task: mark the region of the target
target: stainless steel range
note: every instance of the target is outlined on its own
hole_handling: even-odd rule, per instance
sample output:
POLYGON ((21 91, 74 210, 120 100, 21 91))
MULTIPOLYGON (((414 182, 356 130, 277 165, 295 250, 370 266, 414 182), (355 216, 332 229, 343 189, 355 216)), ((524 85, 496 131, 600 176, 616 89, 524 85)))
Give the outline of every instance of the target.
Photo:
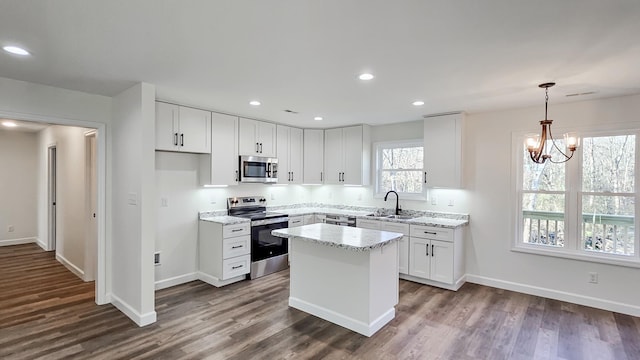
POLYGON ((254 196, 250 197, 240 197, 228 198, 228 215, 247 218, 251 219, 251 265, 250 278, 252 279, 286 269, 288 266, 288 243, 287 239, 282 238, 271 235, 273 229, 288 228, 288 217, 287 215, 266 211, 266 201, 265 197, 254 196))

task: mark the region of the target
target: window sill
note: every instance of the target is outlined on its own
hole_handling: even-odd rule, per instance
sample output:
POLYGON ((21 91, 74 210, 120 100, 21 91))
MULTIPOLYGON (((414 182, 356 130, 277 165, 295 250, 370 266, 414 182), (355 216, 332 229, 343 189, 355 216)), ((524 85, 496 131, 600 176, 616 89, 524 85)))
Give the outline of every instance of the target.
POLYGON ((598 263, 612 265, 635 268, 640 268, 640 262, 636 257, 628 258, 614 257, 598 255, 588 255, 583 253, 573 252, 566 250, 558 250, 543 248, 536 246, 518 245, 520 246, 513 246, 511 251, 562 258, 574 260, 598 263))

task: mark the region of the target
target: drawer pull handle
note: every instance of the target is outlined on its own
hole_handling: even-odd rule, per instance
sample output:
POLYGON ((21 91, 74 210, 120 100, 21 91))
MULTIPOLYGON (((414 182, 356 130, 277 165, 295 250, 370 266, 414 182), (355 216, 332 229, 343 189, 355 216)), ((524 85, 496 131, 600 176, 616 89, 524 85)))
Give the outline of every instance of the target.
POLYGON ((242 245, 238 245, 236 246, 232 246, 232 249, 242 248, 244 246, 242 245))
POLYGON ((239 229, 233 229, 232 232, 236 232, 244 230, 241 228, 237 228, 239 229))
POLYGON ((240 265, 236 266, 232 266, 232 270, 238 269, 243 267, 243 265, 240 265))
POLYGON ((431 245, 432 250, 431 253, 432 258, 434 255, 434 245, 431 245))
POLYGON ((437 233, 435 232, 424 231, 425 234, 437 235, 437 233))

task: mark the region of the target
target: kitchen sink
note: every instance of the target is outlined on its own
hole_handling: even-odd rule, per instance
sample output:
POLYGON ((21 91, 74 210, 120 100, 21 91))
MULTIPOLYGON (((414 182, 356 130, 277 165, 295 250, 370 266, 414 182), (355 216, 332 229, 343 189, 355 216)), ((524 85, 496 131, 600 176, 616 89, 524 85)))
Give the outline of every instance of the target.
POLYGON ((397 215, 386 215, 388 216, 384 216, 384 218, 395 219, 401 220, 405 220, 414 218, 413 216, 397 215))

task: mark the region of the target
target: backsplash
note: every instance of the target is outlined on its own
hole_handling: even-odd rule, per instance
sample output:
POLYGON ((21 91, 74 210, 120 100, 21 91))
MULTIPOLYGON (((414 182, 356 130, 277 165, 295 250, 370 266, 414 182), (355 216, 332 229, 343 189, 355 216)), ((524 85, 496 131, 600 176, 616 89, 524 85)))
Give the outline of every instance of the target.
MULTIPOLYGON (((394 213, 393 209, 361 206, 324 204, 320 203, 302 203, 300 204, 273 206, 267 206, 267 211, 275 211, 284 209, 305 208, 322 208, 346 210, 359 211, 367 211, 374 212, 376 216, 390 215, 394 213)), ((401 210, 399 214, 414 217, 427 217, 442 218, 458 220, 469 220, 469 214, 465 214, 444 212, 427 211, 419 210, 401 210)))

